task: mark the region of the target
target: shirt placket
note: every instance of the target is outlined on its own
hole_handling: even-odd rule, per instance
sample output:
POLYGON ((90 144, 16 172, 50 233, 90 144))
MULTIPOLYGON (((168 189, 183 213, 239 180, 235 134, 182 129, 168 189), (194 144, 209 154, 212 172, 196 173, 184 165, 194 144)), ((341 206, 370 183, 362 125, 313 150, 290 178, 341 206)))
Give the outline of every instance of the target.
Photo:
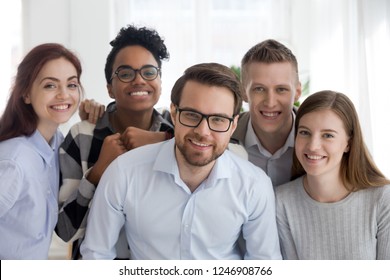
POLYGON ((191 194, 188 200, 183 213, 181 225, 180 244, 181 255, 181 259, 192 259, 191 248, 191 243, 192 229, 194 214, 196 198, 196 194, 191 194))

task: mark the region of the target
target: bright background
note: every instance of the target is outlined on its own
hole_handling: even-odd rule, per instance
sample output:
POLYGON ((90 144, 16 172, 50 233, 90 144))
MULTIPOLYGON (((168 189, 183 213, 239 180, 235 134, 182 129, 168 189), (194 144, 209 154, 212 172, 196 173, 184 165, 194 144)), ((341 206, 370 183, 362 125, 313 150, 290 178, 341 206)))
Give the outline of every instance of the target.
MULTIPOLYGON (((387 143, 389 136, 389 117, 390 95, 388 83, 390 76, 390 0, 163 0, 23 0, 14 0, 0 2, 0 29, 2 38, 0 46, 0 113, 4 108, 17 64, 23 55, 35 45, 45 42, 59 42, 77 52, 83 63, 84 71, 82 79, 88 97, 105 104, 110 101, 106 89, 103 69, 110 47, 108 43, 113 39, 121 27, 131 23, 155 28, 164 38, 171 56, 169 61, 163 63, 163 93, 157 107, 169 106, 170 89, 175 81, 187 67, 200 62, 218 62, 228 66, 239 65, 243 55, 253 45, 265 39, 272 38, 279 40, 291 48, 298 58, 301 82, 310 81, 309 93, 325 89, 340 91, 348 95, 353 101, 359 113, 367 144, 381 170, 390 178, 390 148, 387 143)), ((78 117, 74 116, 70 122, 62 128, 65 134, 78 117)))

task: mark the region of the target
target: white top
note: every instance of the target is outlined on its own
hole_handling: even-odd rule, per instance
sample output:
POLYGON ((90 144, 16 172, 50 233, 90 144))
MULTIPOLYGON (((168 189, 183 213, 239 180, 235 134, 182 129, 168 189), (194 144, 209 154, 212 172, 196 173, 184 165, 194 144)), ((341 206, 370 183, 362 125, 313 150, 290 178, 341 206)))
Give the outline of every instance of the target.
POLYGON ((246 242, 246 259, 281 259, 275 216, 274 191, 270 180, 261 169, 228 151, 218 158, 208 178, 192 193, 180 177, 174 151, 175 139, 138 148, 117 158, 107 169, 102 177, 95 194, 88 220, 88 225, 85 239, 81 247, 81 253, 85 259, 113 259, 116 255, 114 246, 120 230, 124 223, 131 252, 132 259, 242 259, 237 242, 241 231, 246 242))
POLYGON ((321 203, 311 198, 306 192, 303 187, 302 177, 276 188, 277 210, 277 219, 283 257, 287 259, 321 259, 330 260, 345 259, 349 260, 356 259, 366 260, 385 259, 390 259, 390 185, 382 187, 364 189, 350 194, 342 200, 334 203, 321 203))

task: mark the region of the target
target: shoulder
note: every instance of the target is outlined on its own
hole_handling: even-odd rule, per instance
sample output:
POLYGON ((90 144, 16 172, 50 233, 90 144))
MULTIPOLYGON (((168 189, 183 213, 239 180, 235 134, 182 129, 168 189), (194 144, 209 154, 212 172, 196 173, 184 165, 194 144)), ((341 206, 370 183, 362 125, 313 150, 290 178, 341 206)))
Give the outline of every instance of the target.
POLYGON ((13 138, 0 142, 0 160, 18 160, 26 156, 26 153, 30 153, 34 151, 33 147, 31 145, 27 139, 26 137, 22 136, 20 137, 13 138))
MULTIPOLYGON (((379 200, 380 207, 381 207, 383 212, 388 213, 390 213, 390 185, 386 185, 380 188, 382 193, 381 194, 379 200)), ((389 218, 390 220, 390 216, 388 216, 389 218)))
POLYGON ((233 168, 238 169, 245 169, 249 168, 250 171, 259 171, 257 170, 263 171, 247 160, 238 153, 237 153, 232 149, 241 149, 242 146, 237 144, 233 144, 229 143, 228 150, 227 148, 223 154, 223 155, 222 159, 226 161, 228 159, 232 164, 233 168))
POLYGON ((386 186, 378 187, 374 187, 368 188, 357 192, 363 195, 364 195, 367 193, 371 193, 373 197, 373 199, 381 204, 389 205, 390 208, 390 185, 384 185, 386 186))
MULTIPOLYGON (((17 181, 17 179, 21 179, 25 170, 30 170, 34 166, 39 165, 41 158, 39 154, 31 143, 27 139, 27 137, 17 137, 4 141, 0 143, 0 175, 5 175, 5 180, 17 181)), ((7 185, 9 184, 2 179, 4 184, 7 185)))
POLYGON ((248 111, 246 111, 239 114, 239 120, 244 121, 244 120, 248 121, 250 116, 250 112, 248 111))
POLYGON ((247 129, 250 117, 250 113, 248 112, 244 112, 239 115, 239 117, 236 129, 233 134, 231 138, 231 142, 234 143, 242 143, 244 142, 247 129))
POLYGON ((375 187, 370 187, 362 189, 356 192, 358 195, 363 196, 368 196, 378 199, 384 198, 385 199, 390 198, 390 185, 383 185, 385 186, 375 187))
POLYGON ((234 143, 229 143, 228 146, 228 150, 232 152, 245 160, 248 160, 248 153, 243 145, 234 143))
POLYGON ((238 127, 240 127, 244 126, 244 127, 246 131, 246 128, 249 122, 250 117, 250 113, 251 112, 247 111, 242 113, 239 115, 238 123, 238 127))
POLYGON ((93 124, 86 120, 84 120, 73 125, 70 129, 68 135, 72 135, 74 139, 74 137, 80 134, 89 135, 93 135, 93 132, 96 126, 97 125, 93 124))
POLYGON ((70 146, 74 142, 82 142, 86 141, 90 142, 92 138, 94 133, 95 125, 86 120, 77 123, 72 126, 69 131, 65 138, 65 139, 61 146, 64 150, 65 149, 70 146))
POLYGON ((357 201, 363 202, 366 207, 372 207, 376 209, 378 215, 378 219, 383 219, 381 218, 387 217, 386 219, 390 220, 390 185, 386 185, 381 187, 371 187, 357 191, 354 197, 357 201))
MULTIPOLYGON (((235 172, 232 174, 236 174, 249 179, 257 181, 264 179, 266 180, 270 180, 269 176, 264 172, 264 170, 245 159, 245 156, 235 152, 237 151, 226 150, 223 155, 222 161, 226 161, 227 158, 230 165, 231 172, 235 172)), ((238 147, 243 147, 238 145, 234 145, 238 147)))
POLYGON ((275 189, 275 194, 278 198, 289 197, 295 196, 298 192, 300 188, 301 186, 302 188, 302 181, 303 177, 300 177, 294 180, 278 186, 275 189))
POLYGON ((117 158, 118 162, 119 165, 124 167, 125 168, 133 167, 146 164, 151 163, 155 161, 157 156, 166 142, 160 142, 158 143, 150 144, 139 147, 131 150, 122 155, 117 158))
POLYGON ((173 129, 173 126, 171 118, 169 109, 165 108, 158 109, 160 110, 154 109, 153 112, 154 116, 154 120, 160 123, 161 123, 160 131, 165 131, 171 129, 173 129))

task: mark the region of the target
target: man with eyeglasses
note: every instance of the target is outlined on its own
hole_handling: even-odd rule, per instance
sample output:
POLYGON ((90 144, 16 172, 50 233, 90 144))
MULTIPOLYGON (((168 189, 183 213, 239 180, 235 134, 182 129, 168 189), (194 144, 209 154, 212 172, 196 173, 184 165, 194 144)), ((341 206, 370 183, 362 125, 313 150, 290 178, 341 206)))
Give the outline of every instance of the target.
POLYGON ((85 239, 81 247, 81 253, 84 259, 113 259, 118 255, 115 246, 120 231, 124 225, 132 259, 249 259, 281 259, 276 223, 273 186, 268 176, 259 168, 226 149, 231 136, 237 125, 238 116, 242 103, 240 81, 228 67, 214 63, 205 63, 189 67, 175 84, 171 94, 171 116, 175 126, 175 137, 168 141, 144 146, 128 152, 114 160, 104 173, 97 188, 89 216, 85 239), (245 256, 241 253, 238 243, 241 234, 246 242, 245 256))
MULTIPOLYGON (((73 240, 72 259, 80 259, 79 247, 84 236, 89 207, 96 188, 105 169, 116 158, 127 151, 146 144, 155 143, 173 137, 173 125, 158 112, 154 108, 161 94, 161 70, 162 60, 168 59, 169 54, 163 41, 156 31, 142 27, 129 26, 122 29, 111 43, 112 48, 107 58, 105 68, 105 74, 109 96, 116 101, 109 104, 103 116, 97 121, 96 125, 86 121, 79 122, 72 127, 60 149, 60 157, 62 180, 59 197, 60 207, 59 217, 56 232, 66 242, 73 240)), ((129 259, 129 251, 125 236, 122 233, 117 245, 118 250, 117 259, 129 259)))

